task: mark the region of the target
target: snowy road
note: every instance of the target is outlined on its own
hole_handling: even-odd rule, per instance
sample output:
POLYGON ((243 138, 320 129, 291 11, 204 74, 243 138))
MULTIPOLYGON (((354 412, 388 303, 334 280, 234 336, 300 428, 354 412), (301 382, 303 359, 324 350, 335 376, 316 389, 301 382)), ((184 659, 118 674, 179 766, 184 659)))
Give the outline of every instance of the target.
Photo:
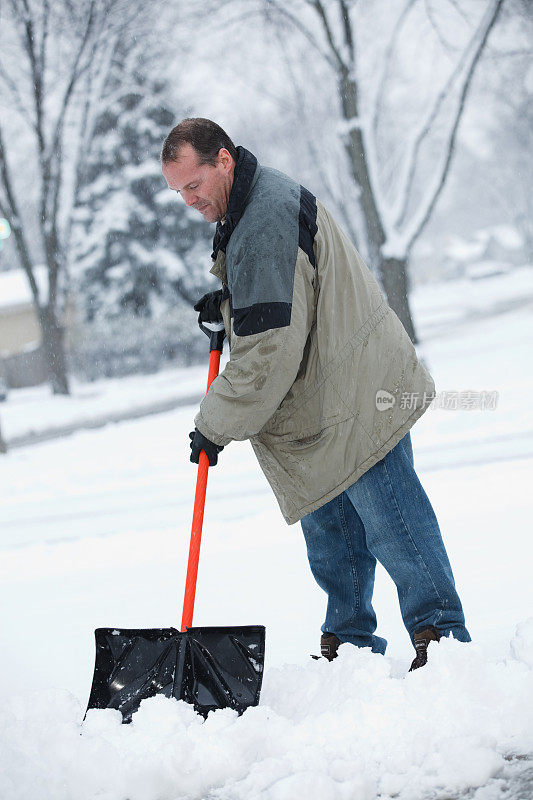
MULTIPOLYGON (((131 469, 125 469, 121 459, 127 444, 119 444, 115 452, 118 457, 116 464, 108 460, 105 475, 100 465, 101 481, 95 481, 88 472, 89 455, 83 453, 84 442, 92 449, 95 440, 82 434, 75 439, 72 447, 59 447, 67 453, 71 451, 75 463, 70 465, 68 486, 63 475, 58 475, 42 466, 48 481, 43 485, 41 476, 39 486, 24 487, 24 504, 16 493, 3 501, 1 550, 23 547, 33 543, 53 544, 87 536, 108 536, 120 531, 128 517, 128 530, 142 531, 154 528, 175 526, 179 518, 190 515, 191 497, 177 490, 177 485, 191 480, 191 467, 176 464, 152 465, 148 474, 131 475, 131 469)), ((419 447, 416 451, 417 468, 423 473, 503 462, 533 459, 533 430, 478 439, 473 447, 469 441, 453 441, 434 447, 419 447)), ((270 489, 256 468, 255 461, 249 457, 248 448, 239 445, 239 456, 232 468, 232 479, 246 497, 248 503, 256 503, 270 495, 270 489)), ((209 502, 217 507, 217 517, 221 520, 229 511, 224 506, 225 489, 216 486, 210 488, 209 502)), ((172 415, 160 419, 154 426, 154 438, 160 430, 164 431, 180 424, 180 416, 172 415)), ((193 416, 194 406, 183 411, 183 425, 193 416)), ((125 428, 125 438, 136 439, 129 428, 125 428)), ((235 509, 228 514, 230 520, 237 516, 235 509)), ((109 430, 104 441, 108 442, 113 433, 109 430)), ((24 474, 26 461, 20 461, 24 474)), ((48 451, 41 451, 48 461, 48 451)), ((221 473, 229 468, 223 463, 221 473)))

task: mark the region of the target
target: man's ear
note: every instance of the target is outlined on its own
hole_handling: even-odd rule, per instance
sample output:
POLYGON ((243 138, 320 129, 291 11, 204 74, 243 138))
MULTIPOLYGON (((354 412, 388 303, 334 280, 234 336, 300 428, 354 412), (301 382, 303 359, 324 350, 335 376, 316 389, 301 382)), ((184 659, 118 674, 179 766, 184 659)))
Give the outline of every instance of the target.
POLYGON ((218 160, 222 165, 226 170, 233 161, 232 156, 226 148, 220 148, 218 155, 218 160))

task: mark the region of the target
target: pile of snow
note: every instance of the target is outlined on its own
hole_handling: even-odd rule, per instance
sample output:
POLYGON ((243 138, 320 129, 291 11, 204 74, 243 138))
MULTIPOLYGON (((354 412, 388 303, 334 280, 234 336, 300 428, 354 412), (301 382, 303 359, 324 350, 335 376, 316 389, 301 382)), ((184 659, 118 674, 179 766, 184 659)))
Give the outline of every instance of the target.
POLYGON ((515 659, 524 663, 533 668, 533 618, 530 618, 517 626, 515 635, 511 642, 511 651, 515 659))
POLYGON ((0 746, 1 796, 14 800, 78 800, 256 800, 315 800, 373 800, 377 797, 413 798, 448 797, 483 786, 471 797, 494 798, 518 775, 527 782, 529 763, 524 757, 533 750, 533 621, 520 625, 512 645, 513 656, 497 661, 488 659, 478 645, 460 643, 448 638, 430 646, 428 666, 406 675, 404 666, 385 657, 344 644, 336 661, 311 661, 305 666, 286 665, 266 672, 260 705, 239 717, 231 709, 212 712, 205 721, 187 704, 158 696, 143 702, 131 725, 122 725, 119 711, 91 710, 83 724, 80 703, 71 695, 61 690, 35 693, 11 701, 1 714, 0 746))

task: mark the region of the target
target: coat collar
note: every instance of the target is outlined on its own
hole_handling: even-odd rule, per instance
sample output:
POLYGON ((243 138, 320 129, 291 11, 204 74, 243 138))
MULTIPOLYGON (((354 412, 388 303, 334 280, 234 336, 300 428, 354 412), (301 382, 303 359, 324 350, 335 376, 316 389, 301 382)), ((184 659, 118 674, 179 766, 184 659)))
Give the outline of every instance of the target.
POLYGON ((258 166, 258 162, 255 156, 241 145, 237 147, 238 156, 235 168, 233 183, 229 198, 228 205, 224 222, 218 222, 213 241, 213 247, 212 260, 216 260, 219 251, 225 252, 230 238, 243 213, 246 201, 253 185, 258 166))
POLYGON ((217 254, 216 258, 210 270, 210 273, 217 277, 225 284, 227 284, 227 275, 225 263, 225 253, 220 249, 217 254))

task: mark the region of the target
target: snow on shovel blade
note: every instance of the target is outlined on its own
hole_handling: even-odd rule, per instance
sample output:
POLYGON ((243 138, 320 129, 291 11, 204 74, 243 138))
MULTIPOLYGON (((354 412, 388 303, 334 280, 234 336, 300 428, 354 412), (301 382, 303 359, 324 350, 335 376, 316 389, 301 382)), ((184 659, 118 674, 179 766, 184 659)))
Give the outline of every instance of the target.
POLYGON ((247 707, 258 705, 264 665, 265 637, 265 626, 241 626, 237 627, 193 627, 181 632, 173 628, 161 629, 124 629, 100 628, 95 630, 96 646, 95 668, 88 709, 114 708, 121 711, 124 722, 128 722, 143 700, 158 694, 183 700, 194 705, 195 710, 205 717, 212 710, 229 707, 241 714, 247 707))

